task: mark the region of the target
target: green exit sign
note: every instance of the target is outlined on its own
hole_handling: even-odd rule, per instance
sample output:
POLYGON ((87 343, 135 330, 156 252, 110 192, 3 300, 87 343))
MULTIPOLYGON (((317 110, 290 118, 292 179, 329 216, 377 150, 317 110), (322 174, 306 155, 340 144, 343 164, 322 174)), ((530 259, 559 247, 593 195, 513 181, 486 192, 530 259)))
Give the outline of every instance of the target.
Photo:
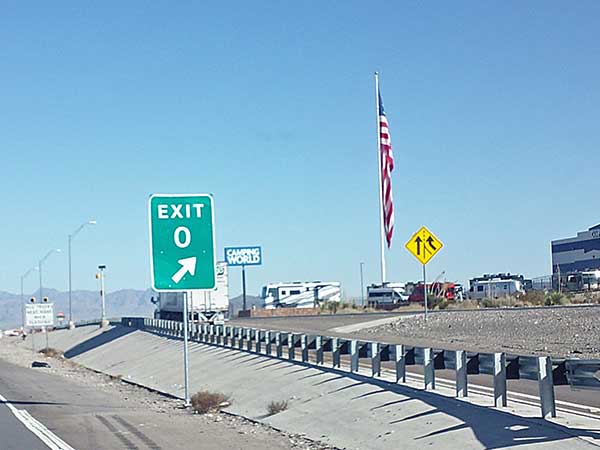
POLYGON ((157 291, 181 291, 195 289, 211 290, 215 288, 215 277, 216 259, 214 231, 214 204, 212 196, 208 194, 154 194, 149 198, 148 206, 150 237, 150 255, 152 288, 157 291))

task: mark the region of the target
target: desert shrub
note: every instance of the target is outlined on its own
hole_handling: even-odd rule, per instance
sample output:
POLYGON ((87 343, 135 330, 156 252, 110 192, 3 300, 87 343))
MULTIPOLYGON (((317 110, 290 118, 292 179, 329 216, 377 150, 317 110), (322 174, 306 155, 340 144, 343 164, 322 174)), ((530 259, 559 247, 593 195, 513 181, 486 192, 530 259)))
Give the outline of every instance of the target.
POLYGON ((267 409, 269 415, 274 415, 280 412, 284 411, 288 409, 288 402, 287 400, 283 400, 281 401, 273 401, 268 404, 267 409))
POLYGON ((226 395, 222 393, 205 391, 201 391, 191 396, 191 404, 194 411, 200 414, 205 414, 211 412, 219 412, 222 407, 228 406, 231 402, 230 396, 226 395))
POLYGON ((545 304, 545 293, 542 291, 529 291, 523 294, 518 297, 518 303, 522 306, 541 306, 545 304))
POLYGON ((545 303, 543 303, 547 306, 558 305, 563 305, 568 304, 568 299, 564 294, 557 292, 550 292, 552 293, 548 293, 545 297, 545 303))
POLYGON ((40 350, 39 353, 44 354, 49 357, 62 357, 64 353, 60 350, 53 348, 49 347, 40 350))

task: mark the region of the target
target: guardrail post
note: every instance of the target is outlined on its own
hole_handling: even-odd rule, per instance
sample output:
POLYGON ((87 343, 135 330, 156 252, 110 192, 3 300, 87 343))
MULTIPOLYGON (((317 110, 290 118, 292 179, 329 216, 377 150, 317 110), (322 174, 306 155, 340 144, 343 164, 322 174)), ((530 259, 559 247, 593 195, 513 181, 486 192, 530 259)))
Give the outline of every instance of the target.
POLYGON ((257 330, 259 329, 255 330, 255 349, 256 353, 261 353, 262 347, 262 339, 264 334, 263 330, 257 330))
POLYGON ((308 339, 306 334, 302 334, 300 338, 301 340, 301 344, 302 362, 308 362, 308 339))
POLYGON ((423 357, 424 379, 424 390, 435 389, 435 376, 434 365, 432 357, 432 348, 423 348, 423 357))
POLYGON ((252 350, 252 339, 254 330, 251 328, 247 329, 246 330, 246 347, 247 351, 251 352, 252 350))
POLYGON ((228 324, 225 328, 225 336, 223 336, 223 344, 226 348, 227 347, 231 346, 231 328, 228 324))
POLYGON ((371 359, 372 377, 381 376, 381 363, 380 346, 378 342, 371 342, 371 359))
POLYGON ((456 397, 468 397, 467 365, 467 356, 465 350, 455 350, 456 380, 456 397))
POLYGON ((282 348, 281 336, 281 332, 276 332, 275 337, 276 350, 276 354, 277 358, 282 358, 283 349, 282 348))
POLYGON ((270 330, 266 330, 265 333, 265 353, 270 356, 271 356, 272 352, 271 333, 271 331, 270 330))
POLYGON ((323 337, 321 336, 317 336, 315 337, 316 357, 316 364, 323 364, 323 337))
POLYGON ((231 348, 235 348, 237 344, 237 326, 236 328, 235 326, 231 328, 231 333, 230 346, 231 348))
POLYGON ((554 388, 552 370, 552 362, 550 357, 537 357, 538 373, 538 381, 542 418, 546 419, 550 417, 556 417, 556 410, 554 388))
POLYGON ((335 369, 335 367, 339 368, 341 364, 340 363, 340 357, 339 340, 337 337, 333 337, 335 338, 332 338, 332 364, 335 369))
POLYGON ((358 340, 351 340, 350 345, 350 355, 351 361, 350 365, 350 369, 351 373, 358 372, 359 368, 358 340))
POLYGON ((506 370, 506 359, 504 353, 494 353, 494 378, 493 382, 494 390, 494 406, 497 407, 501 406, 506 407, 507 405, 507 393, 506 370))
POLYGON ((239 330, 241 331, 240 335, 240 339, 238 341, 238 348, 242 350, 243 350, 244 346, 244 340, 246 339, 247 335, 247 329, 244 327, 243 327, 239 330))
POLYGON ((406 362, 404 352, 404 345, 400 344, 395 344, 395 361, 396 383, 399 383, 401 380, 404 384, 406 381, 406 362))
POLYGON ((295 359, 295 351, 294 334, 292 333, 288 333, 288 343, 287 341, 288 347, 288 359, 293 360, 295 359))

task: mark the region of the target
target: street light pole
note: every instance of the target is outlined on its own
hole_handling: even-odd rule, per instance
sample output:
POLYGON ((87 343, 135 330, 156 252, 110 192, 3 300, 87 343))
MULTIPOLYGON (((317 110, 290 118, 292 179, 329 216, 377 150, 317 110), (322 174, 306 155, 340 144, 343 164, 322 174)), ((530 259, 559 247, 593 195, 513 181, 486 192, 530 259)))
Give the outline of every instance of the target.
POLYGON ((24 301, 24 279, 33 271, 39 269, 35 266, 28 270, 20 277, 21 285, 21 291, 20 300, 21 304, 22 320, 22 329, 26 328, 25 327, 25 322, 24 301))
POLYGON ((365 306, 364 291, 364 287, 363 270, 364 262, 360 262, 360 272, 361 292, 361 302, 363 307, 365 306))
POLYGON ((59 253, 62 251, 59 249, 52 249, 41 259, 40 259, 38 263, 39 279, 39 293, 40 301, 43 297, 43 293, 42 274, 42 268, 43 264, 49 257, 49 256, 55 252, 59 253))
POLYGON ((105 306, 105 289, 104 270, 106 269, 106 265, 99 265, 98 268, 100 272, 97 277, 100 278, 101 286, 101 325, 100 323, 101 328, 109 325, 106 319, 105 306))
POLYGON ((80 231, 87 225, 94 225, 97 223, 96 220, 90 220, 80 225, 73 233, 68 235, 68 283, 69 291, 68 295, 69 305, 69 329, 75 328, 74 323, 72 316, 72 279, 71 246, 71 242, 80 231))

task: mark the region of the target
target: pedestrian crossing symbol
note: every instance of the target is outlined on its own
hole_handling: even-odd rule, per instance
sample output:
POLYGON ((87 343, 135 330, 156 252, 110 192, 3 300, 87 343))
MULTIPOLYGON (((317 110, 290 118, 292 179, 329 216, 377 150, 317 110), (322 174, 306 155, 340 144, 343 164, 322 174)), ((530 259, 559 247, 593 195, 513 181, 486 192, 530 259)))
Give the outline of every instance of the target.
POLYGON ((443 247, 443 243, 432 233, 424 226, 415 233, 405 245, 408 251, 412 254, 423 264, 427 264, 432 257, 443 247))

